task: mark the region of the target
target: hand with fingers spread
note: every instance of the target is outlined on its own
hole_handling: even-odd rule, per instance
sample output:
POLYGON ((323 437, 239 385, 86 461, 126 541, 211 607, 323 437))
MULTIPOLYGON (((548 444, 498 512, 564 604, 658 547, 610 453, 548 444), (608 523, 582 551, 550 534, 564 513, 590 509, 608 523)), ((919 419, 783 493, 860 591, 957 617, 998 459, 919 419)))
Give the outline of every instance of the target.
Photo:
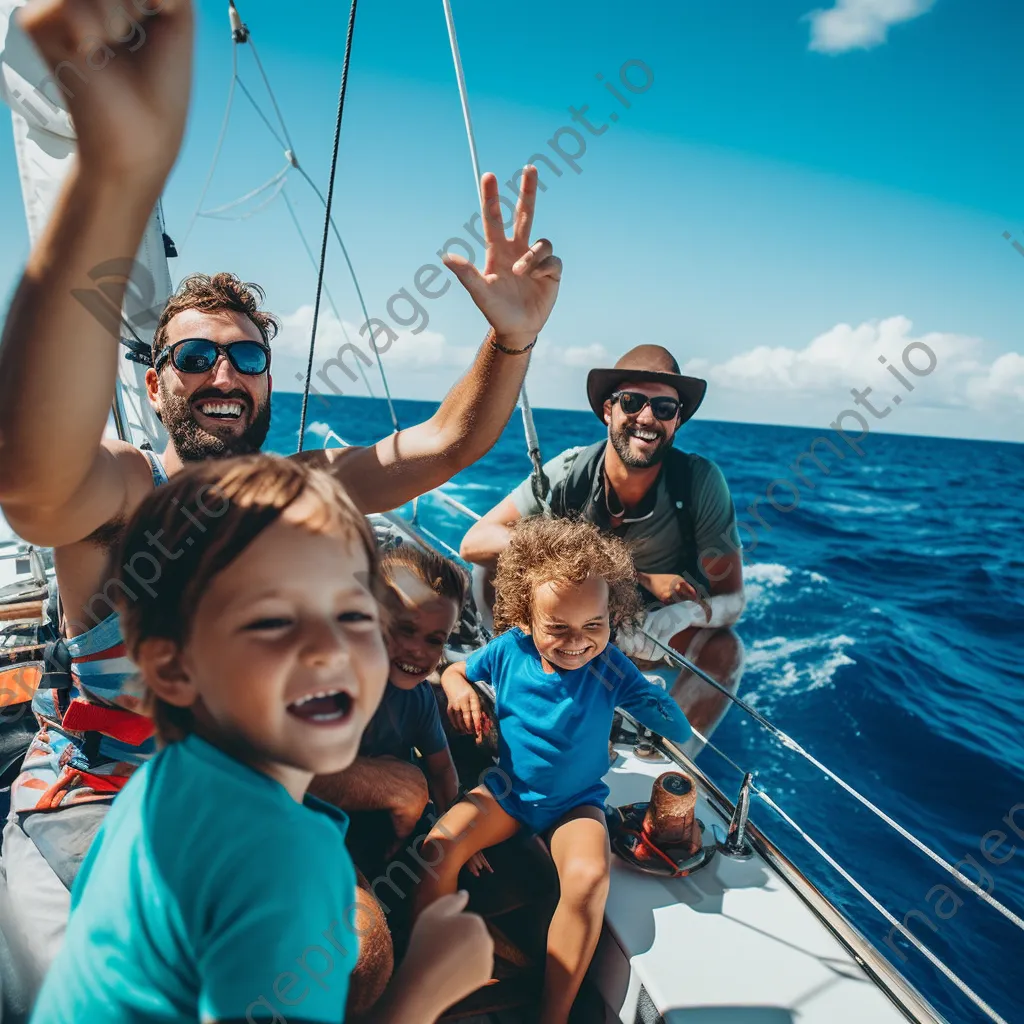
POLYGON ((149 4, 119 0, 32 0, 18 14, 18 21, 54 74, 48 96, 63 98, 75 127, 81 167, 119 185, 140 178, 152 189, 161 187, 177 156, 182 141, 190 97, 193 43, 193 13, 191 0, 149 0, 149 4))
POLYGON ((446 254, 443 262, 458 278, 493 328, 498 344, 520 351, 534 341, 547 320, 556 299, 562 268, 561 260, 553 254, 552 242, 542 238, 530 245, 537 190, 537 169, 529 165, 522 174, 519 199, 515 211, 512 239, 506 238, 496 176, 488 172, 481 178, 481 209, 487 246, 485 264, 482 272, 462 256, 446 254))

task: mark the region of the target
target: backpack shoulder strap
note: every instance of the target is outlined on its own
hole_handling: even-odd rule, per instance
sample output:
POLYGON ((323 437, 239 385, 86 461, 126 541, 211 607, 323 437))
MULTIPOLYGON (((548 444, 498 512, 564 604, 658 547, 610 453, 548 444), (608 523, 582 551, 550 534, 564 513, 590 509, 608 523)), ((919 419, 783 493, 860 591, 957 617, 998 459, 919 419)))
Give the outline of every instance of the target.
POLYGON ((586 507, 591 495, 594 477, 605 449, 607 441, 603 439, 588 447, 577 449, 571 466, 565 478, 552 488, 551 508, 554 515, 558 517, 565 517, 581 511, 586 507))
POLYGON ((665 461, 666 477, 666 485, 670 499, 676 509, 682 542, 681 552, 686 562, 690 563, 700 583, 706 588, 707 582, 699 561, 699 553, 696 549, 696 535, 694 515, 694 501, 693 470, 695 461, 701 457, 672 447, 665 461))

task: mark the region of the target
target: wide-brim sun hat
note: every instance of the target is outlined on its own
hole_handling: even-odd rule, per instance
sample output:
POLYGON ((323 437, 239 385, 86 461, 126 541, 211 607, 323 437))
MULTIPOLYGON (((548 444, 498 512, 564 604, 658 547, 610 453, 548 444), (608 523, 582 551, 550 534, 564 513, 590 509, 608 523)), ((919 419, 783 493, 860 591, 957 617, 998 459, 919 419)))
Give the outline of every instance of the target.
POLYGON ((613 368, 595 368, 589 372, 587 380, 587 395, 591 407, 597 417, 604 423, 603 403, 624 383, 662 383, 674 388, 679 396, 681 423, 685 422, 693 416, 701 405, 707 390, 707 381, 700 378, 680 374, 677 360, 662 346, 646 344, 635 347, 620 358, 613 368))

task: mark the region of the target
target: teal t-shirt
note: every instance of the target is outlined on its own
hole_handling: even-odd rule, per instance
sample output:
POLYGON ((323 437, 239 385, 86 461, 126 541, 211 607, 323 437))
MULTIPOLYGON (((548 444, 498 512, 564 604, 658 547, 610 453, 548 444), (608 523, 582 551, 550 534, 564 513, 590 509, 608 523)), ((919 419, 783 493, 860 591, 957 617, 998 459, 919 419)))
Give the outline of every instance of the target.
POLYGON ((344 844, 348 819, 342 812, 310 796, 299 805, 279 783, 237 761, 194 735, 168 747, 135 773, 113 803, 75 882, 67 938, 46 978, 30 1024, 181 1022, 300 1020, 336 1024, 343 1020, 350 974, 358 954, 354 869, 344 844))

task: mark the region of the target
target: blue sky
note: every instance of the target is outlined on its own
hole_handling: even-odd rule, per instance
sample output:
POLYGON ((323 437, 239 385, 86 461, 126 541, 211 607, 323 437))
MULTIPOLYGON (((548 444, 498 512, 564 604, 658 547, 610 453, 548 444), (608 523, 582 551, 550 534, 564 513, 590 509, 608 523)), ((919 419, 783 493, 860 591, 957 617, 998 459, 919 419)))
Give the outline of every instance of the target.
MULTIPOLYGON (((1019 42, 1024 16, 1014 0, 818 0, 711 0, 633 5, 578 0, 498 6, 455 0, 454 6, 482 164, 504 180, 533 153, 546 152, 562 170, 539 199, 536 233, 551 237, 566 266, 561 296, 534 356, 529 382, 535 405, 584 408, 584 374, 643 340, 662 343, 711 384, 702 416, 739 421, 826 425, 853 402, 849 389, 871 386, 887 401, 901 389, 880 365, 916 341, 935 352, 936 368, 884 420, 889 431, 1024 441, 1024 260, 1002 233, 1024 240, 1019 42), (589 136, 576 173, 550 151, 549 141, 584 103, 604 134, 589 136), (654 77, 647 91, 630 95, 618 80, 626 61, 642 61, 654 77), (604 88, 608 82, 630 101, 628 110, 604 88)), ((334 210, 372 314, 387 319, 387 301, 456 234, 475 208, 471 170, 440 2, 363 0, 359 13, 334 210)), ((269 306, 286 317, 275 365, 275 387, 294 390, 307 345, 315 277, 281 198, 247 221, 200 220, 184 241, 220 126, 230 74, 231 46, 224 3, 200 0, 194 105, 186 145, 164 196, 169 231, 181 248, 171 274, 229 269, 266 286, 269 306)), ((304 168, 326 187, 347 7, 321 4, 316 15, 293 16, 272 0, 240 0, 304 168)), ((394 394, 438 399, 465 366, 483 332, 483 320, 456 283, 442 298, 422 302, 424 312, 384 357, 394 394)), ((284 165, 283 153, 239 93, 230 130, 205 206, 227 203, 265 181, 284 165)), ((12 289, 27 246, 10 132, 0 131, 0 290, 12 289)), ((364 321, 338 250, 332 246, 327 280, 350 335, 364 321)), ((317 253, 323 214, 305 183, 292 174, 286 189, 317 253)), ((317 365, 337 350, 342 329, 328 310, 317 349, 317 365)), ((270 113, 250 52, 238 51, 242 79, 270 113)))

